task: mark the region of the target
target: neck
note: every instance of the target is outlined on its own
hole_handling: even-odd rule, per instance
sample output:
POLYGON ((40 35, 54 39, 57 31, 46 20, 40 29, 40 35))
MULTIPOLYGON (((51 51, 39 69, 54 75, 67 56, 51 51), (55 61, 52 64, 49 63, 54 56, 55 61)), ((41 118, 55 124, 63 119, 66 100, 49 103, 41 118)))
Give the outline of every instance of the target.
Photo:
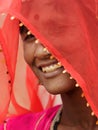
POLYGON ((81 96, 82 92, 80 88, 76 88, 76 89, 68 93, 64 94, 61 95, 62 100, 63 104, 63 107, 61 119, 61 124, 65 125, 74 126, 79 126, 84 128, 88 128, 96 125, 96 118, 95 116, 91 116, 91 112, 92 112, 89 106, 88 108, 86 105, 87 102, 84 96, 83 99, 81 96))

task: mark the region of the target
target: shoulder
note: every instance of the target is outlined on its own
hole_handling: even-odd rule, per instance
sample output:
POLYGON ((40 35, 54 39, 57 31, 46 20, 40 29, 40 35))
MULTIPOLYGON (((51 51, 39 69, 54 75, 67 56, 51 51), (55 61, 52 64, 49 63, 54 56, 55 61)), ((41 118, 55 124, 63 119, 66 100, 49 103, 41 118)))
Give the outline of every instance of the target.
POLYGON ((60 107, 61 106, 58 106, 51 108, 41 112, 37 113, 30 113, 26 114, 13 118, 12 118, 7 121, 7 125, 6 126, 7 130, 23 130, 21 129, 26 130, 34 130, 36 127, 36 130, 43 129, 45 127, 47 127, 57 112, 60 107), (44 125, 48 124, 47 125, 47 126, 44 125))

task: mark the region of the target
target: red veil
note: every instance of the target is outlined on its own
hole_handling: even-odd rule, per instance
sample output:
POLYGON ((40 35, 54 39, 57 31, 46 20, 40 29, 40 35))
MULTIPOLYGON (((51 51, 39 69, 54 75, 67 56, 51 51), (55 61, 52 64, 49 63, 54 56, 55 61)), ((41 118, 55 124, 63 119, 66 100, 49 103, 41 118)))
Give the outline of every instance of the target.
MULTIPOLYGON (((5 56, 8 73, 7 78, 10 79, 10 86, 7 82, 2 90, 2 85, 0 85, 0 90, 5 92, 3 92, 5 96, 2 103, 2 94, 0 100, 0 110, 3 103, 3 108, 0 112, 1 115, 6 112, 8 104, 10 99, 15 107, 17 113, 22 113, 26 112, 26 108, 20 107, 15 99, 14 88, 12 87, 14 82, 16 62, 17 58, 18 45, 19 37, 19 21, 26 25, 30 31, 41 41, 45 47, 47 47, 50 52, 62 63, 64 67, 71 75, 77 82, 83 91, 88 103, 91 107, 97 117, 98 117, 98 96, 97 92, 98 88, 98 38, 98 12, 97 8, 98 4, 98 1, 92 0, 62 0, 14 0, 14 3, 10 0, 4 0, 4 2, 0 2, 0 11, 7 14, 6 18, 1 30, 0 40, 4 55, 5 56)), ((37 88, 37 79, 34 74, 31 73, 29 69, 27 69, 27 79, 26 77, 27 85, 27 92, 29 93, 29 97, 32 102, 30 105, 30 110, 35 110, 35 104, 38 104, 40 110, 43 109, 42 105, 36 93, 34 93, 37 88), (32 83, 32 78, 34 79, 32 83)), ((51 100, 50 105, 54 102, 51 100)))

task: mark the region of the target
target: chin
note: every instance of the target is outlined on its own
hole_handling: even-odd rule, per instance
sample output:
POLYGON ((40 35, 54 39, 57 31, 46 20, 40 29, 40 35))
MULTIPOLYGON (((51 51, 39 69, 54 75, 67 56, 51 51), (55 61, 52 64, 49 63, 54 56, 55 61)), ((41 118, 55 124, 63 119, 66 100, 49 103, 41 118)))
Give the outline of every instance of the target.
POLYGON ((68 92, 73 90, 75 87, 75 82, 76 84, 75 80, 71 80, 69 79, 69 75, 67 74, 62 74, 62 73, 58 75, 51 78, 45 78, 40 72, 38 76, 37 74, 37 76, 41 84, 43 84, 43 85, 49 93, 54 95, 68 93, 68 92))
POLYGON ((60 80, 62 81, 58 80, 55 82, 52 78, 52 82, 51 80, 50 82, 51 78, 49 81, 49 79, 47 80, 39 80, 40 82, 50 94, 56 95, 60 94, 64 94, 67 93, 65 94, 72 92, 75 88, 75 81, 71 82, 70 83, 65 80, 66 81, 62 80, 64 81, 60 80))
POLYGON ((47 91, 51 94, 55 95, 60 94, 62 94, 67 93, 65 94, 69 93, 75 89, 75 86, 73 85, 69 86, 71 85, 61 84, 56 84, 58 85, 53 84, 49 85, 51 84, 43 84, 47 91))

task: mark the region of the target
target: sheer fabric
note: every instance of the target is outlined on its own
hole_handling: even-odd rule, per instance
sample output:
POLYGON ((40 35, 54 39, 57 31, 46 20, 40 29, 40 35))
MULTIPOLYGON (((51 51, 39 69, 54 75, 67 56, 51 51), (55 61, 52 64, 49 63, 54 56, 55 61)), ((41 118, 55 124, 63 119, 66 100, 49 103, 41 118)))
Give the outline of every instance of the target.
MULTIPOLYGON (((98 116, 98 96, 97 92, 98 88, 98 53, 98 18, 97 20, 98 12, 98 1, 92 0, 84 0, 86 1, 78 0, 41 0, 14 0, 14 2, 9 0, 8 5, 1 3, 1 5, 5 7, 0 8, 1 12, 7 13, 7 16, 5 20, 4 24, 2 28, 2 32, 3 38, 1 37, 2 44, 4 45, 4 51, 6 47, 7 54, 5 55, 7 64, 8 65, 8 69, 10 73, 11 81, 13 83, 15 72, 16 60, 18 47, 19 35, 19 21, 23 22, 28 28, 41 42, 63 65, 64 67, 78 83, 82 89, 84 94, 94 113, 98 116), (9 64, 10 61, 10 66, 9 64)), ((37 85, 38 85, 37 80, 34 74, 31 74, 30 70, 27 70, 27 87, 29 95, 29 98, 39 104, 40 104, 40 110, 43 109, 38 97, 35 93, 31 94, 30 88, 32 88, 34 92, 37 85), (32 84, 32 78, 34 79, 32 84), (32 85, 33 83, 33 87, 29 87, 32 85)), ((14 104, 16 109, 21 113, 23 108, 18 107, 17 103, 14 97, 14 93, 12 92, 11 100, 14 104)), ((52 101, 54 100, 49 100, 52 101)))

